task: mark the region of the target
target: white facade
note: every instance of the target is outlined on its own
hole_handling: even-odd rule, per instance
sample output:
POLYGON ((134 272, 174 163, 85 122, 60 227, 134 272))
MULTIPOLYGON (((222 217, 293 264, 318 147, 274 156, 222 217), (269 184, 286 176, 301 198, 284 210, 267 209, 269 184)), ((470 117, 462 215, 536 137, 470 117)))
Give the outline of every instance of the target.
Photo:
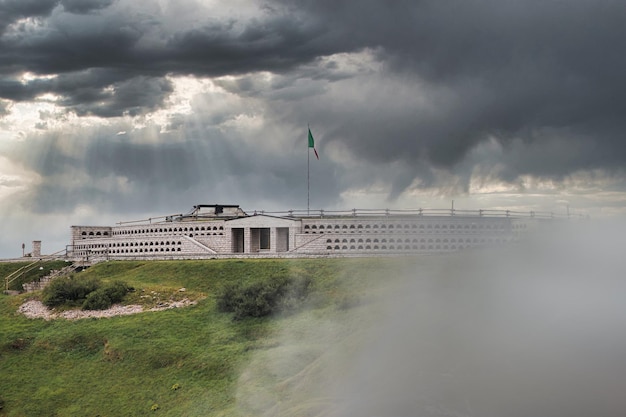
POLYGON ((241 211, 233 217, 213 216, 167 218, 167 221, 114 226, 72 226, 72 238, 68 255, 74 259, 197 259, 221 257, 240 257, 323 256, 367 256, 424 253, 443 253, 490 245, 500 245, 514 241, 534 223, 536 219, 507 216, 477 216, 435 215, 427 216, 420 214, 396 216, 384 215, 356 216, 281 217, 258 214, 249 216, 241 211))

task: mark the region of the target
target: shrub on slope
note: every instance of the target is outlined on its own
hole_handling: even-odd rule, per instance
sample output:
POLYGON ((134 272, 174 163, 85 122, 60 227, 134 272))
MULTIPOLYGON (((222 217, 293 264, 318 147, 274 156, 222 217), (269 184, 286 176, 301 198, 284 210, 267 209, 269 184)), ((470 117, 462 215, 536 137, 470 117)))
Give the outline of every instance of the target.
POLYGON ((82 277, 71 276, 54 279, 43 291, 43 297, 42 302, 49 307, 57 307, 61 305, 77 306, 81 305, 84 310, 100 310, 109 308, 112 304, 122 301, 123 297, 132 289, 127 284, 117 281, 104 285, 97 279, 82 277))
POLYGON ((308 277, 283 277, 260 282, 254 282, 246 285, 235 283, 225 285, 217 295, 217 307, 220 312, 233 312, 236 320, 242 319, 246 317, 262 317, 276 313, 289 311, 294 309, 306 298, 311 281, 308 277))
POLYGON ((62 277, 52 280, 50 284, 43 290, 43 297, 42 301, 44 305, 53 308, 64 304, 75 305, 80 305, 84 301, 88 294, 96 290, 101 285, 99 280, 72 275, 68 277, 62 277))

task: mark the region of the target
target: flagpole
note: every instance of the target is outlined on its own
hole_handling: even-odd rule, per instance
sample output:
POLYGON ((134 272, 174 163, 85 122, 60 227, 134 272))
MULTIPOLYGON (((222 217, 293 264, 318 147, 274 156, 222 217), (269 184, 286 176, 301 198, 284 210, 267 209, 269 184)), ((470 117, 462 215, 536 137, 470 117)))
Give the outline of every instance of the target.
MULTIPOLYGON (((310 155, 310 150, 307 142, 307 216, 309 215, 310 207, 310 155)), ((307 135, 310 130, 310 128, 308 124, 307 125, 307 129, 308 127, 307 135)))

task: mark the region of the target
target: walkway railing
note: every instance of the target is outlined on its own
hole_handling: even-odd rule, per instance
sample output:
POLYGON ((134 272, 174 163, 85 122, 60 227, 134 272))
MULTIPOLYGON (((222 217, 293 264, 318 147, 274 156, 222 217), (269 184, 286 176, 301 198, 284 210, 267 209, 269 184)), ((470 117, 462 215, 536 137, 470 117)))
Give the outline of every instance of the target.
MULTIPOLYGON (((495 209, 478 209, 474 210, 425 208, 411 209, 354 209, 344 210, 325 210, 321 209, 311 210, 295 210, 277 211, 255 210, 245 212, 249 215, 266 215, 282 217, 309 218, 352 217, 393 216, 400 217, 405 216, 409 217, 416 216, 450 216, 473 217, 502 217, 548 219, 564 219, 571 218, 582 219, 588 217, 581 214, 558 214, 553 212, 537 211, 522 211, 495 209)), ((117 222, 118 226, 129 225, 156 224, 166 222, 168 218, 176 217, 177 215, 172 216, 163 216, 131 221, 117 222)), ((197 220, 207 220, 207 218, 200 218, 197 220)))
MULTIPOLYGON (((23 275, 27 273, 40 266, 44 262, 48 261, 61 259, 65 259, 67 255, 66 249, 62 250, 49 255, 42 255, 35 260, 28 264, 18 269, 12 273, 5 277, 5 291, 8 291, 11 283, 23 275)), ((28 261, 26 258, 23 260, 28 261)))
POLYGON ((362 209, 340 210, 299 210, 277 211, 255 211, 251 214, 262 214, 274 216, 278 216, 302 218, 356 217, 369 217, 390 216, 401 217, 405 216, 409 217, 418 216, 449 216, 472 217, 502 217, 525 218, 549 219, 584 218, 585 216, 577 214, 557 214, 553 212, 522 211, 506 210, 484 209, 473 210, 420 208, 418 209, 362 209))

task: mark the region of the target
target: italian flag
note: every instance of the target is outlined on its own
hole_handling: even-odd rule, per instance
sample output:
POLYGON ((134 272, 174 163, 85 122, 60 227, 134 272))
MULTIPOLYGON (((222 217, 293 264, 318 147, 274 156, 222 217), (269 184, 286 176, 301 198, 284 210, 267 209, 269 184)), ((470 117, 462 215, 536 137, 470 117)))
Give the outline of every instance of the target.
POLYGON ((313 148, 317 160, 319 160, 319 156, 317 151, 315 147, 314 140, 314 139, 309 127, 308 132, 308 146, 309 148, 313 148))

